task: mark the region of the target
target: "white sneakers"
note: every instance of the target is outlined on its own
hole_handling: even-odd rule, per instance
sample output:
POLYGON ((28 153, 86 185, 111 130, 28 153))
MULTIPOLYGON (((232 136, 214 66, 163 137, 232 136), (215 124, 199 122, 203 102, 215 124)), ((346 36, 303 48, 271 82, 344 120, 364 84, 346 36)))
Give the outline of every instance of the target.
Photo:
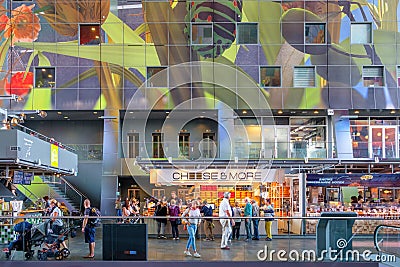
POLYGON ((187 256, 191 256, 193 255, 189 252, 191 251, 184 251, 184 254, 187 256))
MULTIPOLYGON (((196 252, 193 254, 193 257, 198 258, 202 257, 201 256, 198 252, 196 252)), ((184 251, 184 254, 187 256, 192 256, 192 253, 191 255, 190 251, 184 251)))

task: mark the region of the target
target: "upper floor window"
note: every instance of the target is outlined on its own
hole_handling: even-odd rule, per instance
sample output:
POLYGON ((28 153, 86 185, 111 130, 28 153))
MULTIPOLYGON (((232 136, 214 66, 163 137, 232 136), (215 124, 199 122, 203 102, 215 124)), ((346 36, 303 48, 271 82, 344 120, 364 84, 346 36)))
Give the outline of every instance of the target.
POLYGON ((79 27, 79 44, 82 45, 99 45, 101 42, 101 37, 100 39, 101 33, 100 24, 80 24, 79 27))
POLYGON ((315 67, 313 66, 297 66, 299 67, 294 67, 294 77, 293 86, 296 87, 315 87, 316 83, 315 78, 316 80, 315 71, 315 67))
POLYGON ((306 23, 305 26, 305 43, 308 44, 324 44, 326 43, 326 39, 325 34, 326 36, 325 24, 323 23, 306 23))
POLYGON ((281 67, 271 66, 267 66, 263 67, 260 67, 260 81, 261 87, 280 87, 281 85, 281 67))
POLYGON ((384 86, 385 83, 384 78, 384 67, 382 66, 363 66, 362 75, 363 73, 363 85, 366 87, 372 87, 376 86, 380 87, 384 86))
POLYGON ((36 67, 35 70, 35 88, 54 88, 55 86, 55 68, 53 67, 36 67))
POLYGON ((258 44, 258 24, 256 23, 238 23, 237 26, 237 32, 238 30, 237 39, 237 43, 240 44, 258 44))
POLYGON ((166 87, 168 86, 168 82, 167 67, 163 66, 159 66, 155 67, 147 67, 147 87, 166 87))
POLYGON ((212 23, 193 23, 191 29, 191 34, 192 40, 191 38, 191 43, 195 45, 208 45, 213 44, 213 37, 212 35, 213 31, 213 27, 212 23))
POLYGON ((372 43, 372 27, 371 23, 352 23, 351 26, 351 43, 354 44, 368 44, 372 43))

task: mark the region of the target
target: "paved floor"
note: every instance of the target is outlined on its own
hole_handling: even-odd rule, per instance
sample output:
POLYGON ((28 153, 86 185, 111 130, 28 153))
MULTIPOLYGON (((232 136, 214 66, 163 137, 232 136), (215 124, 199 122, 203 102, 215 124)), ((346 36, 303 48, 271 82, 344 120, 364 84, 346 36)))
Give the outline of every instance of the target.
MULTIPOLYGON (((258 261, 260 256, 266 255, 258 251, 265 250, 267 245, 268 256, 272 249, 276 251, 281 250, 289 251, 294 250, 300 253, 305 250, 315 250, 316 244, 315 237, 281 236, 277 236, 271 241, 265 241, 264 239, 257 241, 244 242, 243 240, 235 241, 231 241, 231 250, 220 250, 220 238, 213 241, 196 240, 198 252, 203 256, 199 259, 185 256, 183 253, 185 249, 187 238, 183 237, 179 240, 172 240, 171 238, 164 240, 153 238, 149 238, 148 243, 148 261, 199 261, 203 260, 212 261, 258 261)), ((76 237, 69 240, 68 245, 72 254, 63 261, 102 261, 102 230, 98 227, 96 235, 95 259, 85 259, 82 257, 88 253, 88 245, 84 243, 83 233, 78 232, 76 237)), ((353 242, 353 248, 362 251, 368 249, 375 253, 372 237, 356 238, 353 242)), ((32 260, 37 262, 37 246, 32 260)), ((22 260, 22 253, 17 253, 15 259, 22 260)), ((0 256, 0 261, 7 260, 2 252, 0 256)), ((273 260, 278 260, 275 252, 272 256, 273 260)), ((55 260, 53 258, 48 260, 55 260)))

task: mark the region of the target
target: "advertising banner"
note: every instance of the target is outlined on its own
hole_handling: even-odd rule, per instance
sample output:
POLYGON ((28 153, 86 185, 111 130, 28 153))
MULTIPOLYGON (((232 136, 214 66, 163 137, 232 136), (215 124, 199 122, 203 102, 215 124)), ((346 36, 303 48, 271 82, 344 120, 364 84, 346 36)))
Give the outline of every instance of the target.
POLYGON ((360 186, 369 187, 392 187, 400 185, 400 174, 394 173, 396 174, 308 174, 306 180, 306 185, 309 186, 323 187, 342 186, 352 186, 356 187, 360 186))

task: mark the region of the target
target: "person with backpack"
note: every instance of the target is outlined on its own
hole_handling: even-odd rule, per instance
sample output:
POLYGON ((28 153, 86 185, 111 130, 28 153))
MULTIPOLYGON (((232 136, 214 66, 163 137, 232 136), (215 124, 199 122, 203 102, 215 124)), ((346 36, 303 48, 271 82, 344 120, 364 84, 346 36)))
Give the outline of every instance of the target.
MULTIPOLYGON (((169 220, 171 224, 171 225, 173 240, 179 240, 179 234, 178 225, 180 224, 180 220, 182 219, 172 218, 170 218, 169 220)), ((169 210, 169 215, 172 217, 179 217, 180 215, 180 209, 178 205, 176 205, 176 200, 174 199, 172 199, 170 203, 169 210)))
POLYGON ((84 209, 85 207, 84 213, 84 217, 82 227, 82 232, 84 233, 85 239, 85 243, 89 243, 89 254, 83 257, 86 258, 94 258, 95 242, 95 235, 96 231, 95 227, 89 220, 89 216, 93 216, 91 210, 92 210, 90 201, 89 199, 85 199, 84 204, 84 209))
MULTIPOLYGON (((213 230, 214 226, 212 218, 206 218, 204 221, 204 232, 206 236, 206 241, 214 241, 214 239, 213 230)), ((202 213, 204 217, 212 217, 213 215, 213 209, 211 205, 209 204, 208 204, 207 200, 204 200, 203 203, 203 207, 202 207, 200 212, 202 213)))

